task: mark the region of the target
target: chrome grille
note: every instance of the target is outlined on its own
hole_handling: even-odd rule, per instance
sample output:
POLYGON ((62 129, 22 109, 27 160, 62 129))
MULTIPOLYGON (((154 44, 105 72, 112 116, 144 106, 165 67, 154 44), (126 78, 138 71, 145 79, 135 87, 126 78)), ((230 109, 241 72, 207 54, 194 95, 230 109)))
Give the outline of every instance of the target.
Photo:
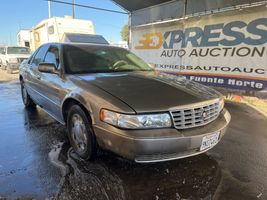
POLYGON ((21 63, 28 58, 18 58, 18 62, 21 63))
POLYGON ((219 100, 215 100, 217 101, 210 101, 199 104, 191 105, 186 106, 171 110, 170 112, 173 120, 174 125, 176 129, 184 129, 202 126, 211 122, 217 118, 219 114, 220 110, 219 105, 219 100))

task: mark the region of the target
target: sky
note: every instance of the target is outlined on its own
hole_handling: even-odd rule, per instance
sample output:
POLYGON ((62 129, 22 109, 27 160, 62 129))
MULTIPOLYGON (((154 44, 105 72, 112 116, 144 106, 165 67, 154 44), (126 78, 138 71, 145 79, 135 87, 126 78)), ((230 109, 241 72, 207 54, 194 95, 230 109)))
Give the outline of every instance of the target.
MULTIPOLYGON (((21 29, 29 29, 36 25, 42 20, 48 18, 48 4, 46 0, 0 0, 0 5, 1 9, 0 16, 0 44, 10 44, 14 45, 17 43, 16 38, 17 33, 21 29)), ((96 34, 103 35, 106 39, 110 41, 117 42, 121 40, 120 32, 123 25, 128 23, 128 16, 123 14, 119 14, 100 11, 89 9, 87 8, 75 7, 75 17, 79 19, 85 19, 93 21, 95 29, 96 34)), ((75 4, 80 4, 121 11, 125 11, 110 0, 75 0, 75 4)), ((69 5, 65 5, 52 2, 51 4, 52 12, 52 16, 63 17, 66 15, 72 15, 72 7, 69 5)), ((72 2, 72 0, 60 0, 67 2, 72 2)))

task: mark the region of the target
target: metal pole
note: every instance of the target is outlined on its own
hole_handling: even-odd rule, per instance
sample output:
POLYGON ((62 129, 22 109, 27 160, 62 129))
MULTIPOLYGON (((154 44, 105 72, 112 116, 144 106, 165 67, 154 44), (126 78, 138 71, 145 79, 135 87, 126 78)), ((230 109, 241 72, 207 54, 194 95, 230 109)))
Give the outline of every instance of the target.
POLYGON ((185 0, 184 3, 184 17, 186 17, 187 13, 187 0, 185 0))
POLYGON ((48 0, 48 13, 50 19, 51 17, 51 2, 52 1, 48 0))
POLYGON ((75 0, 72 0, 72 16, 74 20, 75 17, 75 0))

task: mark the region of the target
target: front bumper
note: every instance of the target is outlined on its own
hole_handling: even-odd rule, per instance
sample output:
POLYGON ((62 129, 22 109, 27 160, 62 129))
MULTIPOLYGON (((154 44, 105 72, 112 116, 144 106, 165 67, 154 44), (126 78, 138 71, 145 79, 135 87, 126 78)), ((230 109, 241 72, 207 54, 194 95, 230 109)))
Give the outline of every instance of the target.
POLYGON ((20 65, 20 63, 8 63, 7 67, 12 70, 18 70, 20 65))
POLYGON ((122 156, 140 163, 153 162, 157 162, 177 159, 192 156, 206 152, 214 146, 211 147, 202 151, 200 149, 202 143, 203 137, 220 132, 219 142, 225 133, 230 121, 231 117, 228 111, 224 109, 216 120, 204 126, 200 127, 183 130, 177 130, 173 128, 165 129, 139 130, 122 130, 109 125, 97 126, 96 124, 94 127, 95 132, 99 145, 104 148, 122 156))

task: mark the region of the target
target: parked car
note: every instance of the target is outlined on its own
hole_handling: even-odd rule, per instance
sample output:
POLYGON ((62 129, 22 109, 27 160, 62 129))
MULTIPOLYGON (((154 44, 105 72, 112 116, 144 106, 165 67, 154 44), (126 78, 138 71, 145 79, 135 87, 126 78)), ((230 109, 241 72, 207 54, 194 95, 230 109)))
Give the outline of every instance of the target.
POLYGON ((66 125, 69 139, 73 148, 82 159, 90 159, 95 156, 98 148, 105 149, 137 162, 153 162, 171 160, 200 154, 214 147, 221 139, 225 133, 230 120, 230 114, 224 107, 224 101, 222 95, 213 89, 188 80, 184 78, 155 71, 147 64, 135 55, 125 49, 104 45, 56 43, 42 45, 28 60, 20 66, 20 79, 23 103, 27 107, 34 107, 38 105, 45 111, 59 122, 66 125))
POLYGON ((28 47, 10 46, 6 46, 4 47, 0 47, 0 67, 4 70, 5 70, 7 69, 7 73, 11 73, 15 70, 18 70, 21 63, 29 58, 31 53, 30 49, 28 47))

